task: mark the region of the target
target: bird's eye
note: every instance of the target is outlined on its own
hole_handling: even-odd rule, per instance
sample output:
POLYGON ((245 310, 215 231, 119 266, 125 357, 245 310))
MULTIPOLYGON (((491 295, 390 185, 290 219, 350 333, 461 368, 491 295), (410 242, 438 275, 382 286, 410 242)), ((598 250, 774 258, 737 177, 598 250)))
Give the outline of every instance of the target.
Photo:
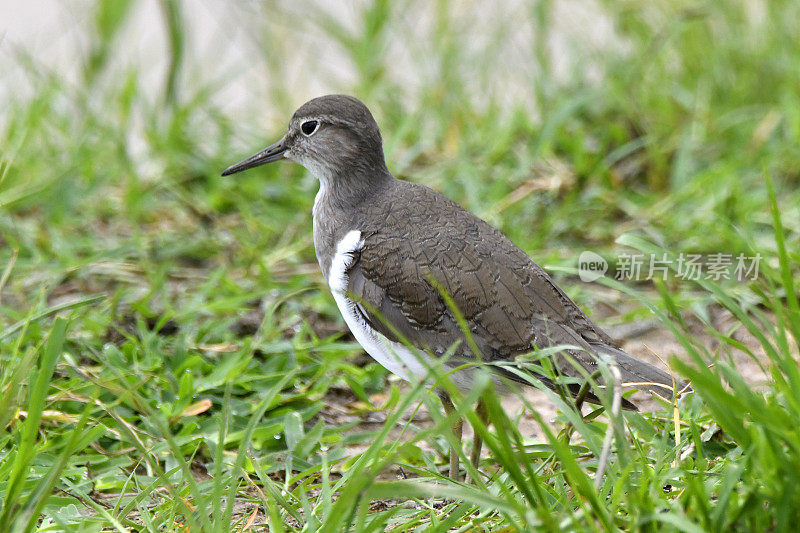
POLYGON ((319 122, 315 120, 309 120, 301 124, 301 132, 306 136, 310 136, 314 134, 317 130, 319 126, 319 122))

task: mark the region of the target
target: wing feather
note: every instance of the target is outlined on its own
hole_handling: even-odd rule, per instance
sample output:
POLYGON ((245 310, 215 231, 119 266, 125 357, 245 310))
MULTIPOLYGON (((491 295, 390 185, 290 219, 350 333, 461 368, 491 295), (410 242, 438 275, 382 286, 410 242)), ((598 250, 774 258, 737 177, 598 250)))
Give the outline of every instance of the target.
MULTIPOLYGON (((466 360, 477 356, 486 361, 510 361, 537 348, 570 345, 579 348, 565 352, 590 374, 597 369, 600 353, 617 360, 626 379, 671 384, 670 375, 647 363, 626 355, 611 338, 590 320, 535 262, 497 230, 451 201, 428 188, 398 181, 398 198, 387 198, 387 205, 372 205, 370 209, 386 209, 400 201, 406 202, 404 211, 409 217, 405 224, 381 224, 363 229, 363 245, 349 272, 349 291, 363 303, 362 312, 370 325, 389 339, 398 341, 398 333, 419 349, 441 354, 459 342, 456 360, 466 360), (448 293, 464 317, 481 354, 471 354, 455 318, 438 291, 430 281, 431 276, 448 293), (417 201, 407 201, 415 196, 419 197, 417 201)), ((563 374, 576 377, 581 375, 564 356, 555 356, 555 365, 563 374)), ((365 216, 364 220, 381 220, 375 216, 365 216)))

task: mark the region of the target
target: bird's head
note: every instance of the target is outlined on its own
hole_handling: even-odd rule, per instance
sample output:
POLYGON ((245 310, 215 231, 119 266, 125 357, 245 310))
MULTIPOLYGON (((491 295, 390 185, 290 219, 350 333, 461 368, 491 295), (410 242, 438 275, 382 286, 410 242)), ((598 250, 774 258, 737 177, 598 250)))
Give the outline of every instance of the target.
POLYGON ((380 130, 368 108, 356 98, 345 95, 327 95, 310 100, 299 108, 291 119, 286 133, 280 140, 248 158, 226 169, 221 175, 226 176, 281 159, 289 159, 302 165, 323 182, 331 182, 340 176, 376 173, 386 169, 383 153, 380 130))

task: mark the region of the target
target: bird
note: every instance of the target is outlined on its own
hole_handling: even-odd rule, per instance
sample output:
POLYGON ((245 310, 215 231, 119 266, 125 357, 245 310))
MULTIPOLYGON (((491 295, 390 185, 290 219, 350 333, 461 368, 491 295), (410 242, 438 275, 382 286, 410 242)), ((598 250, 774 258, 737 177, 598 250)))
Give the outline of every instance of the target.
MULTIPOLYGON (((431 368, 439 362, 459 391, 469 392, 475 378, 476 361, 484 363, 496 376, 530 385, 529 376, 554 389, 561 386, 540 372, 529 371, 519 358, 537 349, 554 348, 553 365, 562 375, 580 378, 597 373, 603 359, 614 364, 622 381, 670 398, 682 385, 669 373, 624 352, 618 343, 594 323, 532 258, 497 229, 447 197, 426 186, 397 178, 387 168, 380 129, 368 107, 354 96, 336 94, 317 97, 300 106, 290 119, 286 134, 275 143, 221 172, 223 177, 282 159, 299 163, 320 181, 313 207, 313 242, 319 266, 347 326, 366 352, 389 371, 408 381, 427 379, 431 368)), ((599 398, 574 381, 566 385, 567 393, 600 404, 599 398)), ((460 478, 458 455, 450 449, 450 478, 460 478)), ((470 460, 477 467, 480 456, 481 442, 476 430, 470 460)), ((454 405, 447 391, 438 390, 447 416, 454 412, 454 405)), ((452 424, 457 440, 461 443, 461 418, 452 424)), ((485 406, 478 403, 478 415, 486 422, 485 406)), ((636 409, 630 401, 623 399, 623 408, 636 409)))

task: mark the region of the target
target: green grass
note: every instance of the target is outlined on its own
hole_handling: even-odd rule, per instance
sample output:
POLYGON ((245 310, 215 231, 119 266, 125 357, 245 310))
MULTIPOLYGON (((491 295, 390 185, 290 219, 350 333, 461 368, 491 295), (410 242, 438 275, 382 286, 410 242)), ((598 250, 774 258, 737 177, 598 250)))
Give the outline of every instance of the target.
POLYGON ((87 49, 77 84, 21 51, 3 49, 26 73, 36 91, 0 102, 0 493, 0 530, 228 531, 250 526, 273 531, 624 530, 662 531, 792 530, 800 510, 800 374, 798 370, 800 227, 800 5, 790 1, 689 4, 682 2, 599 2, 597 9, 614 22, 617 44, 600 50, 571 41, 566 81, 558 82, 561 65, 546 51, 557 17, 551 1, 522 8, 513 21, 482 18, 481 11, 412 1, 375 3, 356 12, 349 25, 322 11, 259 6, 245 15, 264 52, 250 59, 269 74, 268 88, 257 91, 286 120, 298 104, 285 80, 293 57, 291 35, 314 35, 342 54, 355 75, 347 82, 325 78, 324 57, 307 67, 332 91, 350 92, 368 102, 382 127, 390 170, 440 190, 496 225, 552 272, 586 310, 596 307, 598 292, 572 275, 579 252, 590 248, 611 260, 621 252, 760 253, 765 259, 758 282, 607 283, 626 304, 615 321, 654 317, 679 340, 688 356, 673 365, 697 390, 674 414, 669 405, 653 413, 579 418, 572 406, 550 393, 560 413, 541 441, 522 435, 483 382, 458 407, 477 424, 468 406, 481 395, 488 399, 491 427, 478 426, 491 452, 475 485, 456 484, 445 478, 450 425, 423 387, 401 391, 348 337, 316 265, 310 233, 315 182, 298 166, 278 164, 223 180, 220 170, 280 136, 285 122, 239 121, 225 114, 216 99, 231 72, 202 85, 185 82, 191 71, 186 4, 163 4, 169 58, 167 75, 157 88, 143 86, 147 66, 113 64, 137 5, 132 2, 97 2, 86 18, 87 49), (742 350, 765 367, 771 382, 756 390, 737 369, 732 351, 742 350), (382 426, 330 421, 326 409, 345 393, 350 415, 385 414, 382 426), (402 44, 416 81, 409 89, 389 50, 402 44), (736 324, 720 331, 708 314, 719 307, 731 311, 736 324), (420 427, 403 414, 424 404, 431 411, 432 424, 420 427), (431 22, 423 38, 407 39, 417 12, 431 22), (691 317, 720 342, 709 346, 688 323, 691 317), (613 434, 610 459, 600 466, 604 437, 613 434), (408 480, 384 475, 391 465, 402 465, 408 480), (515 43, 515 29, 534 33, 532 42, 515 43), (604 73, 599 83, 584 76, 590 67, 604 73), (741 343, 741 331, 748 331, 760 348, 741 343), (371 403, 384 390, 385 404, 371 403))

